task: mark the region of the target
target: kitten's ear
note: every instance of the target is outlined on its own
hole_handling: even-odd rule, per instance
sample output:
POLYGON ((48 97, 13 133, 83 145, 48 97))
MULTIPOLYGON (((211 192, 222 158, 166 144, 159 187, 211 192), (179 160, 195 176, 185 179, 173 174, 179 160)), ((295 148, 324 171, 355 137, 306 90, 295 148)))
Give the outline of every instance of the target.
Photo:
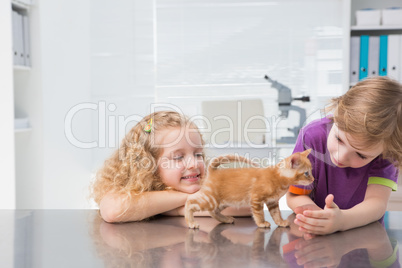
POLYGON ((312 148, 308 149, 301 153, 301 155, 305 156, 306 157, 310 154, 312 149, 310 149, 312 148))
POLYGON ((302 153, 296 153, 292 155, 290 160, 291 168, 297 168, 300 164, 300 154, 302 153))

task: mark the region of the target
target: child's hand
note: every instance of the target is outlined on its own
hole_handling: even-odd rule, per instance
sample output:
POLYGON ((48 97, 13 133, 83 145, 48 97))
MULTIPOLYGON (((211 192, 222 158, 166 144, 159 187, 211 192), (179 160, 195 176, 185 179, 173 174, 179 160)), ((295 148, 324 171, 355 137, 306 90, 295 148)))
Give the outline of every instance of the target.
POLYGON ((315 204, 307 204, 305 205, 299 206, 294 209, 295 214, 303 214, 304 211, 309 210, 323 210, 315 204))
POLYGON ((323 210, 308 209, 304 209, 302 213, 296 215, 295 224, 299 225, 299 230, 308 233, 321 235, 333 233, 342 229, 343 221, 343 214, 337 205, 333 201, 335 197, 331 194, 325 198, 326 205, 323 210))

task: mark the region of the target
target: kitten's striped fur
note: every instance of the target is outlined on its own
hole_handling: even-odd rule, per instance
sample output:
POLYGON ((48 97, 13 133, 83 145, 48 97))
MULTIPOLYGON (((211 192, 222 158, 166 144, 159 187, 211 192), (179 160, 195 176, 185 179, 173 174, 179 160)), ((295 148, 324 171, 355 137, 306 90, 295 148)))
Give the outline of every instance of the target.
POLYGON ((295 153, 289 157, 283 160, 276 165, 265 168, 241 168, 217 169, 223 160, 250 162, 249 160, 232 155, 228 156, 221 156, 212 160, 208 169, 208 174, 202 183, 201 189, 197 193, 190 196, 187 201, 185 207, 185 216, 187 224, 191 228, 198 228, 199 226, 194 219, 193 213, 197 211, 209 211, 212 217, 221 222, 226 223, 233 223, 234 219, 231 217, 225 216, 220 213, 223 209, 229 206, 234 207, 241 207, 250 206, 254 220, 258 227, 270 227, 270 223, 265 221, 263 208, 265 202, 275 223, 279 226, 289 226, 288 221, 282 219, 279 208, 279 200, 287 191, 290 185, 298 184, 301 185, 307 185, 312 183, 314 179, 311 174, 311 164, 307 157, 311 150, 310 149, 300 153, 295 153))

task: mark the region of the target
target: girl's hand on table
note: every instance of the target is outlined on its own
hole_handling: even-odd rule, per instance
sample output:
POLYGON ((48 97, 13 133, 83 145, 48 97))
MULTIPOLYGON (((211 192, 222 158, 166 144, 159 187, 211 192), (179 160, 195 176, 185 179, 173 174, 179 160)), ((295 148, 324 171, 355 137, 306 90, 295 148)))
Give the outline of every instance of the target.
POLYGON ((317 206, 311 205, 302 206, 294 210, 297 214, 294 223, 299 226, 299 230, 305 232, 309 234, 322 235, 329 234, 333 233, 342 229, 343 221, 343 213, 339 208, 334 202, 334 196, 330 193, 325 200, 326 204, 324 209, 317 208, 317 206))
POLYGON ((295 214, 303 214, 304 211, 309 210, 323 210, 315 204, 308 204, 306 205, 299 206, 294 209, 295 214))

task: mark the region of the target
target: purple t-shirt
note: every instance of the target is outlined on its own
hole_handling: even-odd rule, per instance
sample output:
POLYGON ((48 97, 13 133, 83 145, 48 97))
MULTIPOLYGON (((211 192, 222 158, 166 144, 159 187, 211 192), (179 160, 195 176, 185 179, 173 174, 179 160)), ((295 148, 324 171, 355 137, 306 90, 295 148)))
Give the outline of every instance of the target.
POLYGON ((338 205, 340 209, 349 209, 362 202, 364 198, 368 184, 379 184, 389 186, 395 191, 397 186, 398 169, 389 161, 381 158, 381 156, 376 158, 368 164, 360 168, 340 168, 336 166, 331 162, 329 153, 327 147, 327 138, 332 126, 332 121, 326 118, 313 121, 302 129, 299 134, 295 147, 294 152, 301 152, 307 149, 311 148, 312 150, 308 157, 312 164, 312 173, 315 180, 311 186, 303 186, 295 185, 290 187, 289 191, 296 194, 302 193, 301 189, 304 189, 304 193, 309 194, 312 199, 319 207, 324 208, 325 204, 325 199, 328 194, 334 194, 334 202, 338 205))

